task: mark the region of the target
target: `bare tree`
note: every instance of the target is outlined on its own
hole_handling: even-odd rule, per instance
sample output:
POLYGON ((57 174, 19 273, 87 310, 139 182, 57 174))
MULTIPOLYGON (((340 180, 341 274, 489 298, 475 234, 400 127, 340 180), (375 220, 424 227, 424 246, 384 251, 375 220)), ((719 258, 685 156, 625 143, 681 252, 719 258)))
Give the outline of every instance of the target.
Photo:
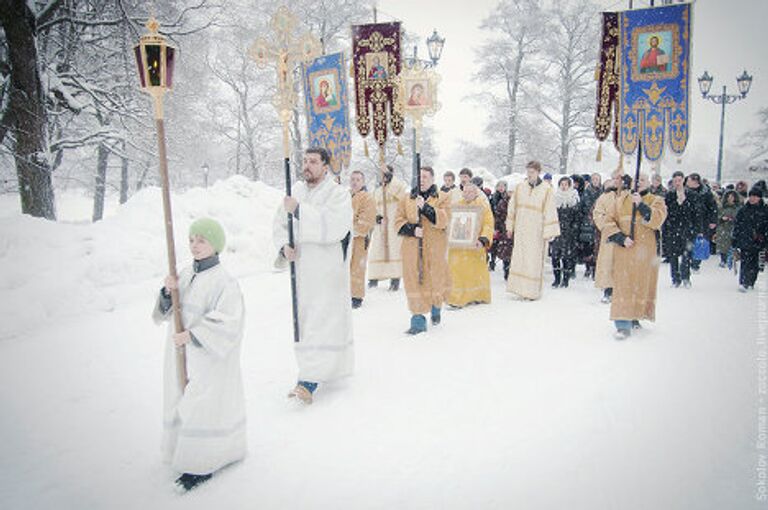
POLYGON ((504 163, 505 173, 512 173, 517 148, 520 110, 519 97, 522 85, 534 76, 530 64, 530 59, 539 52, 546 34, 544 18, 539 0, 502 0, 480 26, 493 34, 493 38, 482 45, 476 53, 481 64, 479 71, 474 75, 474 79, 484 83, 501 85, 503 92, 502 98, 493 93, 486 97, 494 107, 503 106, 506 113, 507 120, 505 129, 507 149, 504 163))
POLYGON ((548 40, 541 54, 540 74, 546 78, 526 88, 526 96, 539 115, 556 130, 558 141, 559 173, 566 174, 572 150, 579 140, 592 137, 593 128, 595 87, 593 78, 597 55, 595 45, 599 35, 597 9, 590 0, 579 0, 575 3, 565 3, 561 0, 556 0, 547 17, 551 20, 548 31, 548 40))

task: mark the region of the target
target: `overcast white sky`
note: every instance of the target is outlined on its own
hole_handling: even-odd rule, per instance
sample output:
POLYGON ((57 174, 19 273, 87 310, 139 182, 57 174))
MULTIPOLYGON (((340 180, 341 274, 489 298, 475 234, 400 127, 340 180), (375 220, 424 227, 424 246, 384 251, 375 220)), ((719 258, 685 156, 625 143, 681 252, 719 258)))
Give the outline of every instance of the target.
MULTIPOLYGON (((703 174, 714 176, 717 154, 720 107, 701 98, 695 78, 707 70, 714 76, 713 92, 727 84, 729 93, 737 93, 735 77, 745 69, 755 77, 748 98, 728 106, 726 113, 725 146, 732 149, 743 133, 757 125, 756 113, 760 107, 768 107, 768 60, 765 41, 768 0, 698 0, 694 4, 691 99, 692 124, 688 147, 682 166, 685 171, 699 171, 703 174)), ((437 166, 441 169, 455 168, 459 164, 453 149, 459 139, 482 141, 485 116, 474 104, 464 99, 478 85, 470 80, 475 67, 474 50, 486 35, 478 26, 496 4, 496 0, 379 0, 379 21, 401 20, 405 30, 423 37, 418 53, 426 58, 427 50, 423 41, 435 27, 446 40, 443 56, 438 67, 442 80, 439 92, 442 109, 431 121, 435 128, 440 157, 437 166)), ((619 10, 628 8, 628 0, 597 0, 603 10, 619 10)), ((664 174, 678 166, 675 160, 664 161, 664 174)), ((615 165, 615 159, 607 157, 603 164, 606 170, 615 165)), ((635 7, 650 5, 649 0, 634 0, 635 7)), ((411 50, 404 48, 404 54, 410 54, 411 50)))

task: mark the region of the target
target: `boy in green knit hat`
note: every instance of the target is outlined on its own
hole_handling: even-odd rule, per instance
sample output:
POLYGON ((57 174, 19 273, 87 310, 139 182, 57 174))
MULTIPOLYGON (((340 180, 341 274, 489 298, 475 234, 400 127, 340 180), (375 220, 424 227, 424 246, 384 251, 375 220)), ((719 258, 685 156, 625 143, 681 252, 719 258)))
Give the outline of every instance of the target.
POLYGON ((178 287, 184 332, 176 333, 170 320, 164 367, 164 419, 163 450, 165 461, 181 474, 175 482, 180 490, 187 491, 210 479, 213 473, 223 467, 244 458, 246 451, 245 409, 240 357, 244 323, 244 304, 239 285, 220 264, 219 257, 225 246, 226 238, 221 225, 213 219, 203 218, 192 223, 189 230, 189 244, 194 263, 180 272, 178 279, 168 276, 157 300, 153 316, 157 323, 169 320, 172 310, 170 291, 178 287), (187 366, 189 382, 183 392, 179 388, 177 377, 175 347, 186 345, 187 366))

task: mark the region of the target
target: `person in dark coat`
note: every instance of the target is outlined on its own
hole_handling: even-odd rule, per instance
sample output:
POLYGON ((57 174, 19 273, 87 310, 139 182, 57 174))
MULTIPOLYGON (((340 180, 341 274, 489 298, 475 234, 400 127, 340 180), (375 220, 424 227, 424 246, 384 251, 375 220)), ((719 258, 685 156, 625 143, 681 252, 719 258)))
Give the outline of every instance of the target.
MULTIPOLYGON (((500 193, 496 200, 493 207, 494 221, 494 240, 491 246, 492 257, 495 265, 495 258, 499 259, 503 262, 504 280, 508 279, 511 258, 513 246, 513 239, 507 236, 505 222, 506 220, 510 195, 506 188, 506 183, 504 183, 504 193, 500 193)), ((500 187, 497 183, 497 193, 500 187)), ((501 183, 505 181, 498 181, 501 183)))
POLYGON ((667 209, 667 217, 662 229, 662 245, 665 257, 669 260, 673 287, 678 287, 682 284, 687 288, 691 287, 690 278, 691 252, 694 239, 698 233, 697 226, 700 222, 697 213, 696 203, 692 192, 683 185, 684 177, 682 172, 677 171, 673 174, 671 190, 665 195, 665 202, 667 209))
POLYGON ((496 246, 495 246, 498 233, 504 231, 503 224, 505 219, 502 219, 500 224, 496 212, 496 207, 502 199, 502 197, 506 197, 508 187, 506 181, 502 180, 499 180, 496 185, 496 189, 489 199, 490 206, 494 216, 494 242, 489 251, 489 270, 494 272, 496 265, 496 259, 498 256, 496 246))
POLYGON ((589 182, 581 196, 580 207, 580 219, 578 236, 577 241, 577 249, 578 261, 582 262, 586 265, 585 277, 591 277, 594 281, 595 275, 595 271, 597 251, 595 246, 597 234, 592 215, 595 202, 602 193, 602 180, 600 174, 595 173, 590 176, 589 182))
POLYGON ((760 268, 760 253, 767 247, 768 231, 768 207, 763 200, 764 193, 761 187, 755 186, 749 192, 747 202, 737 213, 733 232, 733 246, 738 251, 741 262, 739 281, 739 291, 746 292, 754 287, 760 268))
POLYGON ((720 262, 719 267, 724 268, 727 266, 731 270, 733 262, 733 253, 732 240, 735 217, 741 206, 741 200, 738 194, 735 190, 729 190, 724 193, 718 215, 718 225, 716 233, 716 245, 717 251, 720 255, 720 262))
MULTIPOLYGON (((690 173, 686 180, 687 191, 691 191, 694 198, 693 202, 696 207, 697 216, 695 226, 697 235, 703 235, 711 242, 717 226, 717 204, 714 195, 709 187, 702 184, 700 175, 696 173, 690 173)), ((691 259, 691 270, 697 273, 700 268, 701 260, 691 259)))
POLYGON ((560 234, 551 241, 549 248, 555 280, 552 287, 568 287, 569 282, 575 271, 577 244, 580 222, 580 203, 578 192, 571 188, 571 180, 567 177, 562 177, 558 182, 558 188, 554 195, 554 199, 557 210, 560 229, 560 234))

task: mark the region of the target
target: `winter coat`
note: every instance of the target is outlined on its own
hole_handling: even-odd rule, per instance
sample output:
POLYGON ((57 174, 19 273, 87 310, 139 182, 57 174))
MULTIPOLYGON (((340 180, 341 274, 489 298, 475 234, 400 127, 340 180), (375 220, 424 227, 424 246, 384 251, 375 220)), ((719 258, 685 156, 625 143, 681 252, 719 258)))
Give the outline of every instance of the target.
MULTIPOLYGON (((721 205, 718 214, 718 226, 716 232, 716 243, 718 253, 728 253, 732 245, 732 240, 735 220, 737 213, 740 208, 739 199, 737 198, 735 203, 731 205, 721 205)), ((739 196, 734 192, 732 193, 738 197, 739 196)), ((725 198, 727 199, 727 194, 725 198)))
POLYGON ((350 276, 351 290, 351 297, 362 299, 365 295, 365 280, 368 251, 369 236, 375 224, 376 218, 376 206, 374 198, 364 189, 352 195, 353 221, 353 235, 351 251, 350 276))
POLYGON ((182 323, 193 339, 186 347, 187 367, 189 381, 182 394, 179 388, 176 367, 176 349, 172 337, 174 330, 170 297, 162 294, 158 298, 153 314, 156 323, 168 321, 168 336, 165 345, 163 408, 164 416, 162 449, 164 458, 176 472, 199 474, 209 474, 246 456, 246 425, 245 402, 240 362, 241 347, 244 325, 244 304, 239 285, 220 264, 203 268, 199 262, 193 267, 185 268, 178 276, 182 323))
POLYGON ((740 250, 749 251, 758 251, 764 249, 768 246, 767 242, 768 238, 768 205, 761 201, 754 205, 748 202, 737 211, 733 234, 733 247, 740 250))
MULTIPOLYGON (((342 378, 351 375, 354 369, 354 351, 350 300, 349 259, 344 257, 343 240, 351 233, 353 216, 350 193, 335 182, 329 174, 312 189, 303 181, 293 184, 292 196, 299 202, 298 216, 292 217, 297 257, 295 264, 298 302, 298 316, 300 341, 293 343, 299 369, 298 380, 322 383, 342 378)), ((279 249, 288 242, 286 210, 281 205, 276 213, 273 230, 274 246, 279 249)), ((274 264, 278 268, 285 268, 289 263, 279 254, 274 264)))
POLYGON ((450 305, 461 306, 474 302, 491 303, 490 277, 486 259, 486 247, 490 246, 493 234, 493 216, 488 201, 481 196, 477 196, 472 202, 468 202, 463 198, 456 206, 472 206, 481 209, 481 225, 478 238, 485 246, 479 248, 449 247, 448 260, 451 277, 451 289, 447 301, 450 305))
POLYGON ((693 202, 696 209, 696 216, 694 226, 697 234, 703 234, 708 235, 710 230, 708 225, 717 223, 717 204, 714 195, 708 185, 701 184, 697 189, 686 188, 686 191, 690 192, 694 198, 693 202))
POLYGON ((491 249, 496 256, 504 261, 510 261, 513 248, 513 239, 507 238, 505 224, 510 196, 509 193, 505 193, 504 196, 500 197, 495 205, 494 212, 494 241, 491 249))
POLYGON ((514 247, 507 286, 508 291, 521 297, 533 300, 540 298, 543 284, 543 265, 548 241, 560 234, 558 218, 553 196, 553 188, 539 179, 533 186, 526 180, 517 185, 513 191, 509 202, 505 227, 507 231, 514 233, 514 247))
POLYGON ((580 205, 580 219, 578 237, 578 242, 590 246, 595 243, 597 233, 596 232, 592 214, 594 206, 602 191, 591 186, 588 186, 582 195, 580 205))
POLYGON ((694 240, 699 231, 696 225, 701 225, 697 212, 697 204, 699 200, 690 190, 685 189, 685 199, 682 204, 677 203, 677 190, 670 190, 664 198, 667 210, 667 218, 662 229, 662 246, 665 257, 676 257, 682 255, 686 250, 690 250, 694 240))
POLYGON ((661 198, 650 193, 644 194, 635 214, 634 245, 628 248, 623 246, 622 239, 630 234, 633 205, 631 194, 624 190, 616 199, 609 213, 602 234, 609 237, 615 244, 613 270, 613 291, 610 315, 610 320, 655 320, 655 310, 659 265, 657 256, 655 231, 661 228, 667 214, 665 203, 661 198))
POLYGON ((550 256, 560 258, 571 258, 576 255, 577 243, 579 237, 581 222, 581 203, 577 191, 573 189, 569 189, 565 194, 558 189, 554 194, 560 228, 560 235, 554 238, 550 244, 550 256))
MULTIPOLYGON (((447 261, 447 229, 450 218, 450 195, 438 191, 434 185, 428 191, 421 193, 426 203, 420 211, 416 204, 416 189, 400 201, 395 220, 395 227, 402 238, 402 252, 403 280, 409 308, 412 314, 427 314, 432 306, 441 307, 450 291, 450 276, 447 261), (419 283, 419 240, 415 235, 415 229, 418 225, 423 229, 422 254, 422 281, 419 283)), ((485 201, 484 197, 479 198, 485 201)))

